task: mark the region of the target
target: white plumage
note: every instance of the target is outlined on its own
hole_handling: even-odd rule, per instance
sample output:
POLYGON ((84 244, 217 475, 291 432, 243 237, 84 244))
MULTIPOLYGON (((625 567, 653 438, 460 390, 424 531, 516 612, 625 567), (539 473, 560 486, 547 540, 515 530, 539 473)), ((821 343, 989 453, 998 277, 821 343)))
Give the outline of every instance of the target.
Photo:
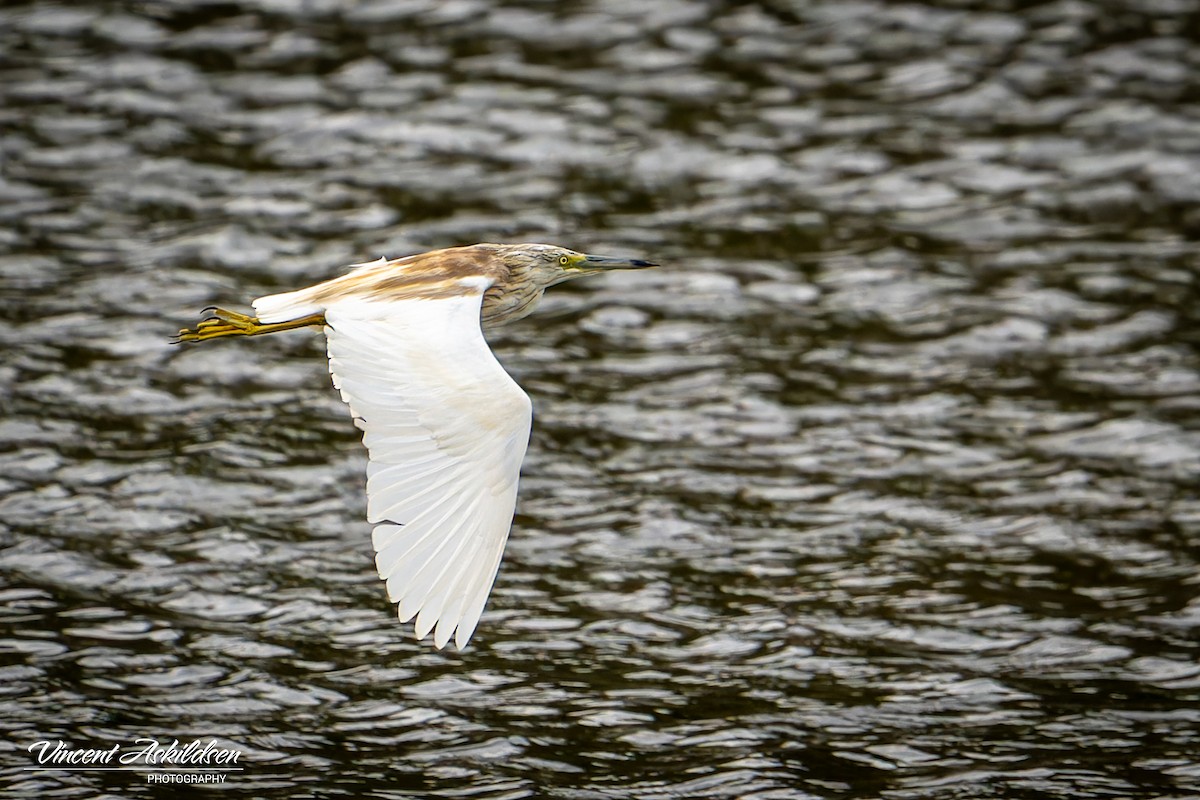
MULTIPOLYGON (((337 299, 324 308, 330 373, 362 432, 369 456, 367 477, 368 522, 377 523, 372 536, 378 571, 403 623, 416 616, 416 636, 423 639, 432 629, 439 650, 453 637, 460 649, 471 639, 493 584, 514 513, 520 467, 530 438, 532 407, 529 398, 498 363, 481 333, 480 310, 486 283, 474 280, 465 295, 432 299, 337 299)), ((272 309, 286 317, 297 313, 276 303, 272 309)), ((297 296, 297 306, 305 310, 305 298, 297 296)))

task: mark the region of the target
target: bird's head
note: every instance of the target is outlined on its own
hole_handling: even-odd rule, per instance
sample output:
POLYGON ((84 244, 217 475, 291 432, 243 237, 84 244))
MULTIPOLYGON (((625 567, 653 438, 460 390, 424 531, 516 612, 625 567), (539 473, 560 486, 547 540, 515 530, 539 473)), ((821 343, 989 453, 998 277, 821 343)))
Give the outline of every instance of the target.
POLYGON ((527 243, 508 246, 504 258, 510 268, 523 272, 543 288, 551 286, 579 276, 616 269, 638 269, 659 266, 647 260, 580 253, 566 248, 545 244, 527 243))

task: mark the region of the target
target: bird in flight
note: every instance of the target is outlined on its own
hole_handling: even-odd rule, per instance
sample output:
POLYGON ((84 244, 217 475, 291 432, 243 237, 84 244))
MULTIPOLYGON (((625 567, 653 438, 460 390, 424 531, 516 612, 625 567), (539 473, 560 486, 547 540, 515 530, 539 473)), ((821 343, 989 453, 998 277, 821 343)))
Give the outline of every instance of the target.
POLYGON ((367 508, 378 572, 404 624, 415 617, 415 636, 422 640, 433 630, 435 647, 442 649, 452 637, 460 650, 471 640, 493 584, 513 519, 520 468, 531 432, 531 400, 498 363, 481 331, 525 316, 533 310, 546 288, 576 277, 614 269, 636 269, 657 266, 649 261, 584 254, 550 244, 480 244, 355 265, 344 275, 301 290, 254 299, 255 317, 213 307, 212 316, 178 333, 178 342, 201 342, 226 336, 251 336, 310 326, 323 326, 333 383, 349 407, 368 451, 367 508))

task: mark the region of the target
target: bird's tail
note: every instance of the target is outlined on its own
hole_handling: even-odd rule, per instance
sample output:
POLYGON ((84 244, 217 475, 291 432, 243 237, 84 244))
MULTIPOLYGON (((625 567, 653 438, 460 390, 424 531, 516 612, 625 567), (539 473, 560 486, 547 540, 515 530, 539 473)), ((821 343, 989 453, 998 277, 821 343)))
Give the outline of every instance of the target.
POLYGON ((252 303, 259 321, 265 323, 281 323, 322 313, 325 309, 313 302, 311 288, 270 295, 255 299, 252 303))

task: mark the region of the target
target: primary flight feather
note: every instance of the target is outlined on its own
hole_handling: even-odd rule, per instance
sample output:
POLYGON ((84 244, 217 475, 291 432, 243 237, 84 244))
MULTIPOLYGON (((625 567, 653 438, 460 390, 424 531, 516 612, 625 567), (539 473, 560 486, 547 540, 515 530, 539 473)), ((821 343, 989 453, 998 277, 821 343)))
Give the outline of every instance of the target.
POLYGON ((403 623, 413 619, 418 640, 432 632, 439 650, 452 638, 460 650, 470 641, 492 588, 513 518, 520 468, 529 438, 533 410, 529 398, 495 359, 481 331, 530 314, 546 288, 574 277, 611 269, 632 269, 657 266, 644 260, 588 255, 552 245, 487 243, 356 265, 345 275, 308 288, 254 299, 255 318, 214 307, 214 316, 179 332, 178 341, 196 342, 227 336, 250 336, 309 326, 324 326, 332 381, 350 408, 368 450, 367 507, 378 571, 403 623))

